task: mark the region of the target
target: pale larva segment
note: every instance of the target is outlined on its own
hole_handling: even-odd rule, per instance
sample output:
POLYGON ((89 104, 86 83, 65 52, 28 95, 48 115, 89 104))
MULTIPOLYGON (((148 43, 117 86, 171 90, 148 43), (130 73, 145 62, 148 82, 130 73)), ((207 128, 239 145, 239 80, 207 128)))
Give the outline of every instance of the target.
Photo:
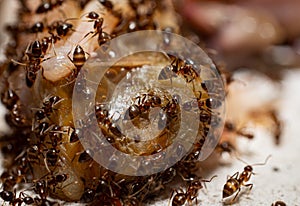
POLYGON ((98 34, 91 38, 94 33, 91 33, 91 35, 86 35, 90 32, 94 32, 94 22, 89 19, 85 17, 88 13, 93 11, 99 14, 99 18, 104 18, 103 26, 103 30, 109 34, 110 34, 119 20, 110 13, 106 12, 104 8, 97 0, 94 0, 88 3, 88 4, 82 12, 77 18, 78 18, 79 23, 72 35, 66 40, 64 44, 57 47, 54 44, 52 49, 45 57, 45 61, 41 63, 43 70, 43 74, 44 78, 52 82, 58 81, 67 76, 76 69, 72 61, 73 57, 72 56, 73 51, 76 46, 79 45, 83 48, 87 58, 99 47, 97 39, 98 38, 98 34))

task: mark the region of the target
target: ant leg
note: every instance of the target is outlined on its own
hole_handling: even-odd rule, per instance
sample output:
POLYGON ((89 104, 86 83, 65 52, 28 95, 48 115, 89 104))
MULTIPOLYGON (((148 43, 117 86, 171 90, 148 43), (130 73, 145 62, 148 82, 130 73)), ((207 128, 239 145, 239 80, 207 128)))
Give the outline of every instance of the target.
POLYGON ((176 191, 174 188, 173 190, 170 197, 168 202, 168 206, 171 206, 171 200, 173 196, 175 191, 176 191))
POLYGON ((237 197, 240 192, 241 188, 238 188, 237 194, 235 196, 231 201, 231 203, 235 202, 235 201, 237 197))
POLYGON ((227 180, 231 178, 236 179, 238 178, 239 174, 239 172, 236 172, 234 175, 230 176, 227 177, 227 180))
POLYGON ((250 188, 249 189, 248 194, 249 194, 253 187, 253 184, 247 184, 243 186, 250 188))

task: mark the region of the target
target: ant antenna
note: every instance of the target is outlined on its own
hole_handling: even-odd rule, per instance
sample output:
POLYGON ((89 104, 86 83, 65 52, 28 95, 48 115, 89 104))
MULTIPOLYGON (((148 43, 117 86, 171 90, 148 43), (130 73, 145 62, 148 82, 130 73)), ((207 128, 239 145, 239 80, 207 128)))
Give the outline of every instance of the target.
MULTIPOLYGON (((272 155, 268 155, 265 160, 264 163, 256 163, 251 165, 252 166, 261 166, 266 164, 269 159, 270 159, 272 155)), ((238 157, 236 157, 237 159, 247 165, 249 165, 251 164, 249 164, 243 160, 238 157)))

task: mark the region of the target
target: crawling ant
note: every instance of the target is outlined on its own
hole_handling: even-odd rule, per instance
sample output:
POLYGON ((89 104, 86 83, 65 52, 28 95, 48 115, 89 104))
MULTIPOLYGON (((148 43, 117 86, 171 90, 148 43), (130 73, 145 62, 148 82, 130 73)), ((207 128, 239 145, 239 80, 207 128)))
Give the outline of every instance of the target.
POLYGON ((16 191, 13 192, 9 191, 2 191, 0 194, 1 198, 6 202, 9 202, 11 206, 12 205, 22 205, 23 202, 26 205, 31 205, 35 202, 33 198, 27 195, 25 196, 23 192, 22 191, 17 199, 16 196, 16 191))
POLYGON ((74 75, 77 76, 80 70, 86 61, 87 59, 85 54, 89 54, 86 52, 85 52, 83 48, 78 44, 75 48, 73 52, 72 59, 71 58, 69 55, 70 55, 71 51, 69 52, 67 56, 72 63, 73 63, 76 68, 76 72, 74 72, 74 75))
POLYGON ((20 193, 18 198, 16 198, 16 191, 12 192, 10 191, 6 191, 4 190, 0 192, 0 196, 3 200, 4 202, 8 202, 12 205, 21 205, 23 202, 26 205, 30 205, 34 203, 34 199, 31 197, 22 192, 20 193))
POLYGON ((59 6, 61 6, 64 2, 64 0, 57 0, 53 3, 50 1, 43 1, 37 8, 35 12, 37 14, 47 13, 48 12, 59 6))
POLYGON ((234 146, 228 141, 224 141, 220 142, 217 146, 216 149, 220 151, 220 153, 224 153, 225 152, 230 154, 234 151, 236 150, 234 146))
POLYGON ((14 106, 15 105, 19 102, 19 97, 16 93, 16 92, 11 89, 7 89, 7 90, 1 93, 1 99, 2 103, 6 106, 7 109, 11 110, 14 106))
POLYGON ((109 11, 111 11, 113 8, 113 3, 109 0, 99 0, 99 4, 100 3, 109 11))
POLYGON ((46 179, 46 182, 47 186, 53 187, 52 188, 53 193, 55 192, 55 188, 56 188, 58 184, 62 184, 63 183, 68 179, 68 175, 66 174, 60 174, 56 175, 50 175, 50 178, 49 175, 46 179))
POLYGON ((132 120, 139 116, 141 113, 141 112, 138 106, 136 105, 132 105, 126 110, 124 118, 126 120, 132 120))
MULTIPOLYGON (((172 206, 179 206, 183 205, 187 202, 190 204, 192 204, 193 200, 195 199, 197 205, 197 199, 198 191, 203 188, 201 182, 211 182, 213 178, 217 177, 216 176, 216 175, 209 180, 195 180, 190 182, 185 192, 181 190, 180 192, 175 191, 176 193, 172 200, 172 206)), ((172 198, 174 191, 173 191, 171 195, 171 199, 172 198)))
POLYGON ((266 164, 268 160, 271 156, 269 155, 266 159, 264 163, 259 163, 251 165, 248 165, 244 167, 244 170, 240 175, 239 172, 237 172, 233 175, 227 179, 227 181, 224 186, 222 196, 223 200, 231 196, 235 193, 237 193, 236 194, 232 200, 230 201, 231 203, 234 202, 240 192, 242 186, 249 187, 249 190, 251 190, 253 186, 253 184, 245 184, 250 180, 251 176, 255 174, 253 171, 253 166, 264 165, 266 164))
POLYGON ((84 37, 84 38, 91 34, 94 34, 90 37, 92 38, 98 34, 101 34, 103 32, 103 28, 102 28, 104 20, 103 18, 99 16, 100 15, 93 11, 89 13, 86 16, 87 19, 89 19, 88 22, 94 22, 93 29, 94 27, 94 31, 91 31, 87 33, 84 37))
POLYGON ((71 134, 70 132, 69 134, 69 142, 72 143, 78 142, 80 137, 81 137, 82 130, 78 128, 74 129, 76 128, 72 128, 71 134))
POLYGON ((279 145, 280 141, 280 139, 282 131, 282 121, 280 121, 277 114, 276 115, 276 111, 272 110, 270 112, 271 119, 274 121, 275 125, 275 133, 274 131, 275 143, 277 145, 279 145))
POLYGON ((45 200, 48 196, 48 189, 46 180, 39 180, 35 182, 34 183, 33 190, 39 195, 42 200, 45 200))
POLYGON ((45 55, 49 47, 49 45, 54 44, 59 40, 62 39, 57 35, 55 35, 51 33, 51 36, 45 37, 41 40, 41 43, 42 51, 45 55))
POLYGON ((47 164, 47 165, 54 166, 56 165, 59 158, 59 153, 60 151, 58 149, 54 148, 50 148, 46 153, 46 158, 45 156, 47 164))
POLYGON ((54 95, 55 96, 50 96, 48 99, 48 97, 44 99, 43 104, 43 109, 45 112, 46 113, 51 113, 55 110, 52 108, 63 100, 63 99, 58 96, 54 95))
POLYGON ((12 62, 25 66, 26 76, 26 85, 30 88, 32 87, 36 79, 37 72, 42 69, 41 65, 40 65, 42 61, 48 60, 46 59, 40 60, 44 57, 42 48, 42 44, 37 40, 33 41, 26 50, 25 55, 27 56, 28 60, 29 61, 25 64, 17 62, 14 60, 12 60, 12 62))
POLYGON ((286 203, 282 201, 276 201, 274 204, 273 202, 271 206, 286 206, 286 203))
POLYGON ((52 36, 56 36, 53 33, 53 31, 56 31, 57 35, 58 38, 60 39, 65 36, 72 30, 73 30, 73 24, 69 23, 66 22, 71 19, 67 19, 63 21, 55 21, 51 24, 48 27, 48 31, 52 36))
POLYGON ((170 54, 167 54, 168 57, 172 59, 173 59, 170 65, 168 65, 161 70, 158 76, 158 80, 170 79, 173 77, 177 77, 177 75, 181 75, 186 81, 188 83, 192 82, 195 79, 199 77, 199 76, 192 65, 184 61, 177 57, 170 54))
POLYGON ((22 113, 21 106, 19 102, 15 104, 14 105, 10 112, 10 115, 6 117, 10 117, 11 118, 9 122, 13 123, 13 125, 20 126, 24 126, 26 122, 26 118, 25 117, 22 113))
POLYGON ((27 30, 31 33, 39 33, 43 32, 45 27, 44 26, 43 22, 39 22, 41 21, 37 22, 27 30))
POLYGON ((15 194, 13 192, 4 190, 0 192, 0 197, 4 200, 2 201, 8 202, 12 202, 14 198, 15 194))
POLYGON ((103 31, 103 25, 104 19, 101 17, 98 16, 100 15, 95 12, 91 12, 85 17, 91 20, 88 20, 88 22, 94 22, 94 27, 93 25, 94 30, 87 33, 84 37, 84 38, 91 34, 92 34, 91 38, 92 38, 98 34, 98 42, 99 46, 101 46, 107 42, 111 40, 111 36, 107 33, 103 31))
POLYGON ((44 99, 42 108, 37 111, 36 110, 35 117, 37 121, 41 120, 47 117, 48 119, 54 111, 54 107, 63 100, 58 96, 52 96, 50 97, 48 99, 48 97, 44 99))
POLYGON ((91 202, 94 200, 96 193, 97 192, 93 189, 89 188, 85 188, 85 190, 80 199, 81 201, 86 203, 91 202))
POLYGON ((81 9, 85 9, 83 8, 91 1, 89 0, 78 0, 78 4, 79 3, 81 9))
POLYGON ((226 129, 230 132, 232 132, 238 135, 245 137, 249 139, 253 139, 254 137, 254 135, 253 134, 244 132, 245 131, 238 130, 234 124, 234 123, 227 121, 225 123, 225 127, 224 125, 225 129, 226 129))
POLYGON ((93 152, 91 150, 88 150, 78 153, 79 154, 78 161, 80 163, 84 163, 89 162, 93 160, 92 155, 93 157, 93 152))
MULTIPOLYGON (((18 198, 13 202, 16 203, 16 200, 20 206, 23 202, 25 205, 30 205, 34 203, 35 202, 34 199, 23 192, 21 192, 19 196, 19 198, 18 198)), ((18 204, 13 204, 16 205, 18 204)))

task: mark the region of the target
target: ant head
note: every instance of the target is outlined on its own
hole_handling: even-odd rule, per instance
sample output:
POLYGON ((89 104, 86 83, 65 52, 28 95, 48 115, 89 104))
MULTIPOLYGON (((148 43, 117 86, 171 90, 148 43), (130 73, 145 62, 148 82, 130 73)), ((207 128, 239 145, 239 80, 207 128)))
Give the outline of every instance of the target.
POLYGON ((245 168, 244 166, 244 171, 251 172, 253 171, 253 167, 249 165, 248 164, 245 168))

